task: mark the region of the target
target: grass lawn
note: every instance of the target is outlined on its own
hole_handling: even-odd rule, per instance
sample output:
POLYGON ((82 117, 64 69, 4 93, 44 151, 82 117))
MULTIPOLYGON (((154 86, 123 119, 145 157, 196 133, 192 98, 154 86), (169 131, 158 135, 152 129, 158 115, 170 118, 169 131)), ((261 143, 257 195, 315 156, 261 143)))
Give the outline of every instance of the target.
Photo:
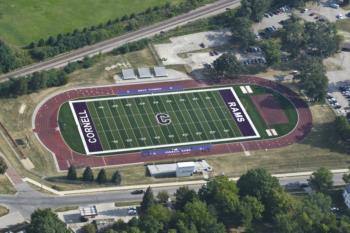
POLYGON ((9 211, 6 207, 2 206, 0 206, 0 217, 7 215, 9 212, 9 211))
POLYGON ((78 206, 63 206, 65 207, 61 207, 54 209, 54 212, 58 213, 59 212, 64 212, 74 210, 76 210, 80 207, 78 206))
POLYGON ((339 31, 340 30, 345 31, 350 33, 350 19, 344 19, 342 20, 338 20, 336 23, 336 25, 339 31))
POLYGON ((0 194, 12 194, 16 193, 16 191, 10 182, 8 178, 4 175, 0 175, 0 194))
MULTIPOLYGON (((26 45, 33 41, 36 41, 42 38, 46 38, 50 35, 54 36, 60 33, 70 32, 78 28, 82 28, 107 22, 108 20, 143 11, 150 7, 158 6, 163 4, 167 1, 159 0, 105 0, 101 1, 91 0, 62 0, 58 1, 52 0, 47 0, 43 1, 39 0, 0 0, 0 38, 12 44, 19 46, 26 45)), ((172 0, 171 3, 176 4, 183 0, 172 0)))

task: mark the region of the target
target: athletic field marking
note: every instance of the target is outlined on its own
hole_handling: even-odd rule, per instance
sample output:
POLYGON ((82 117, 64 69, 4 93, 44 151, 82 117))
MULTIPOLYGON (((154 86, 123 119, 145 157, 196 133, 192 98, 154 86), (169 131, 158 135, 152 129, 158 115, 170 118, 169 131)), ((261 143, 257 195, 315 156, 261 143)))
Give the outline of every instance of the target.
MULTIPOLYGON (((159 93, 154 93, 126 96, 107 97, 82 100, 73 100, 69 102, 82 141, 87 155, 124 152, 201 144, 225 142, 261 138, 256 128, 237 95, 232 87, 222 87, 194 90, 189 90, 159 93), (73 106, 76 103, 84 103, 88 106, 89 102, 93 105, 99 124, 95 124, 95 130, 97 135, 103 133, 103 144, 108 144, 109 150, 104 148, 100 151, 91 151, 87 145, 86 136, 86 132, 73 106), (154 111, 164 112, 176 121, 165 127, 160 126, 156 127, 152 126, 148 127, 149 123, 152 123, 151 116, 154 111), (239 120, 236 114, 238 110, 242 112, 241 117, 246 119, 251 134, 243 133, 239 120), (142 113, 149 104, 156 107, 149 112, 142 113), (130 148, 115 148, 121 143, 125 146, 128 141, 130 148), (236 104, 227 102, 227 93, 231 96, 236 104), (117 115, 118 119, 114 118, 112 112, 124 115, 122 116, 117 115), (118 127, 117 120, 119 119, 123 128, 118 127), (184 141, 181 138, 193 139, 195 141, 184 141), (208 95, 198 96, 202 92, 208 92, 208 95), (240 130, 243 136, 235 136, 240 130), (163 96, 169 96, 164 99, 156 99, 163 96), (124 138, 121 131, 124 131, 127 138, 124 138), (147 145, 147 141, 151 141, 153 145, 147 145), (134 117, 127 117, 129 112, 134 117), (121 100, 116 104, 114 100, 121 100), (219 107, 213 107, 215 103, 219 107), (187 122, 182 122, 187 119, 190 120, 187 122), (102 122, 102 117, 104 120, 105 125, 102 122), (120 107, 121 112, 117 111, 120 107), (225 92, 225 98, 222 96, 225 92), (111 138, 105 134, 111 135, 111 138), (96 106, 94 103, 99 102, 96 106), (177 98, 180 94, 181 98, 177 98), (103 115, 99 115, 102 111, 103 115)), ((91 124, 93 124, 96 117, 91 117, 91 124)))

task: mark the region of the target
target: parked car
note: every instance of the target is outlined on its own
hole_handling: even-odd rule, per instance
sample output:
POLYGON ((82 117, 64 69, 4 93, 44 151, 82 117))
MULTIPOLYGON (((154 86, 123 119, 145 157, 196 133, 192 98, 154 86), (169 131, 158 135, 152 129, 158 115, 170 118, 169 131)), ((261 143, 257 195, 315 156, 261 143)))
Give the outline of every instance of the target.
POLYGON ((137 215, 137 211, 136 207, 129 207, 128 210, 128 215, 137 215))
POLYGON ((340 6, 338 4, 332 3, 329 5, 331 8, 338 9, 340 6))
POLYGON ((335 17, 338 19, 344 19, 345 17, 341 14, 339 14, 335 17))

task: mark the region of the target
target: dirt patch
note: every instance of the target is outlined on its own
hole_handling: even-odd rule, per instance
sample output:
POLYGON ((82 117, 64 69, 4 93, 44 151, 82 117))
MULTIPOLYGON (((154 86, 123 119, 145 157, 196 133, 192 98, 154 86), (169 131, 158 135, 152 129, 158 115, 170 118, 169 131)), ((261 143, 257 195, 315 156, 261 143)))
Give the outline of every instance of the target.
POLYGON ((284 124, 288 123, 288 118, 284 112, 283 111, 280 105, 274 96, 270 94, 261 94, 263 95, 259 95, 251 96, 251 98, 258 111, 263 118, 266 124, 270 126, 272 125, 279 124, 284 124))

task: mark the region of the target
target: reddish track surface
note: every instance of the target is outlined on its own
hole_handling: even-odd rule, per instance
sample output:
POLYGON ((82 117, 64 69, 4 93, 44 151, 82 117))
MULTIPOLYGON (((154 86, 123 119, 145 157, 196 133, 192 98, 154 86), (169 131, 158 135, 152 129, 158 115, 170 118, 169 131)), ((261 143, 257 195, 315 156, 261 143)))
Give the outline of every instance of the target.
MULTIPOLYGON (((64 103, 70 100, 84 97, 114 95, 119 90, 152 88, 170 85, 168 83, 160 83, 136 85, 124 86, 112 86, 106 87, 86 88, 67 91, 52 97, 40 106, 35 116, 34 122, 35 126, 34 130, 40 140, 55 156, 59 170, 66 170, 71 163, 78 167, 83 167, 87 166, 96 167, 135 163, 174 158, 180 158, 192 156, 200 156, 240 152, 244 150, 256 150, 276 148, 286 146, 294 143, 304 138, 312 128, 312 116, 307 104, 298 97, 298 95, 286 87, 271 81, 254 77, 242 77, 241 79, 227 80, 219 84, 256 84, 262 86, 271 88, 281 93, 287 97, 293 102, 297 109, 299 117, 299 121, 294 131, 283 137, 267 140, 262 140, 243 142, 236 142, 213 145, 210 151, 187 154, 178 154, 169 156, 142 156, 140 152, 102 156, 89 156, 80 154, 73 151, 66 145, 59 131, 57 131, 58 127, 57 119, 60 106, 64 103)), ((185 88, 196 88, 208 86, 206 84, 191 80, 170 83, 174 86, 181 86, 185 88)))

